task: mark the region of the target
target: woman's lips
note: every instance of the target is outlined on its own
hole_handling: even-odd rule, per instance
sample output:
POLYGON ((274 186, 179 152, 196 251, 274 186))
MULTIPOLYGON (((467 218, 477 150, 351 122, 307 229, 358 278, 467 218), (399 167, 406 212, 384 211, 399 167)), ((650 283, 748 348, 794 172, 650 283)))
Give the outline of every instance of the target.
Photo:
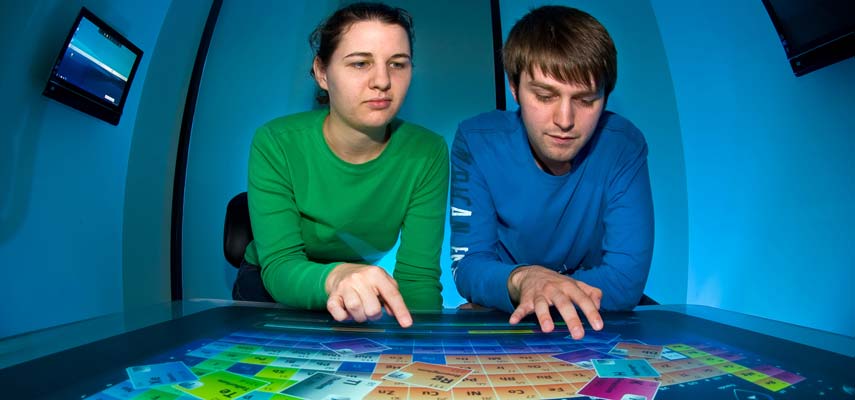
POLYGON ((380 110, 388 108, 391 104, 392 100, 387 98, 383 98, 379 99, 373 99, 366 101, 370 109, 380 110))

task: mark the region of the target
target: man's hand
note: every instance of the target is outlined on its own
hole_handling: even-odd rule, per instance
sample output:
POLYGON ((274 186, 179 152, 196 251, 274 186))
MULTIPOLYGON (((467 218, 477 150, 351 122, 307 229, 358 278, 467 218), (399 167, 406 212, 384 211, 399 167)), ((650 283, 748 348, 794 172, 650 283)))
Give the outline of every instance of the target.
POLYGON ((510 316, 509 323, 516 324, 526 316, 534 312, 538 319, 542 331, 551 332, 555 327, 549 311, 549 307, 555 307, 561 315, 574 339, 581 339, 584 335, 584 330, 580 319, 576 311, 576 305, 580 308, 593 328, 600 331, 603 327, 603 322, 599 312, 603 292, 599 289, 541 266, 534 265, 517 268, 511 274, 508 281, 508 288, 511 299, 519 305, 510 316))
POLYGON ((336 321, 343 321, 350 318, 358 322, 380 319, 384 307, 388 314, 394 316, 400 325, 405 328, 412 325, 412 318, 399 291, 397 282, 381 268, 376 266, 344 263, 334 268, 329 274, 325 282, 325 289, 328 294, 327 309, 336 321))

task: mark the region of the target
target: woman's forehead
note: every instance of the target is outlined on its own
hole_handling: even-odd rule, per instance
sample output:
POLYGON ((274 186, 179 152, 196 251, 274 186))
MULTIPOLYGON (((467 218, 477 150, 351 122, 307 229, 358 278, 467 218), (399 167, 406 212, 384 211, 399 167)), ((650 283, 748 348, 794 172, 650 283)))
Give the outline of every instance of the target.
POLYGON ((411 51, 407 32, 400 26, 396 24, 389 24, 378 21, 369 20, 356 22, 343 31, 341 38, 335 52, 341 56, 345 56, 354 52, 365 53, 389 53, 385 55, 397 54, 401 53, 409 55, 411 51))

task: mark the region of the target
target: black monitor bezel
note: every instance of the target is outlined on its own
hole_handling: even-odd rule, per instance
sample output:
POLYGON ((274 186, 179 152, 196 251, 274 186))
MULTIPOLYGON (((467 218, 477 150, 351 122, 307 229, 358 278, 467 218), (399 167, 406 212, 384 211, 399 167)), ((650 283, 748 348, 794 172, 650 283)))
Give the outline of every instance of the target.
POLYGON ((761 0, 782 43, 786 55, 795 76, 798 77, 852 57, 855 52, 855 35, 851 30, 843 28, 836 31, 829 31, 825 35, 815 38, 799 48, 794 48, 789 43, 790 38, 788 31, 791 27, 785 25, 779 16, 772 0, 761 0))
POLYGON ((129 92, 144 52, 132 42, 86 8, 82 7, 69 32, 53 64, 43 95, 114 125, 118 125, 124 109, 129 92), (93 23, 100 29, 108 33, 113 39, 133 52, 136 56, 118 105, 111 104, 91 94, 78 86, 59 78, 57 72, 72 39, 83 18, 87 19, 93 23))

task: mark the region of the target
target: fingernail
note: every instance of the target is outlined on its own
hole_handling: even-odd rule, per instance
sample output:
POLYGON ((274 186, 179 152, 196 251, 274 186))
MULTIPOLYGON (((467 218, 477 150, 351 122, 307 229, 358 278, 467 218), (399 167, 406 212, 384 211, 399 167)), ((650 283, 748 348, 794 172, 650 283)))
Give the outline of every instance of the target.
POLYGON ((603 322, 600 320, 594 320, 592 324, 594 329, 597 330, 601 330, 603 327, 603 322))
POLYGON ((577 327, 572 328, 571 332, 572 336, 576 337, 579 336, 583 335, 583 330, 582 328, 577 326, 577 327))

